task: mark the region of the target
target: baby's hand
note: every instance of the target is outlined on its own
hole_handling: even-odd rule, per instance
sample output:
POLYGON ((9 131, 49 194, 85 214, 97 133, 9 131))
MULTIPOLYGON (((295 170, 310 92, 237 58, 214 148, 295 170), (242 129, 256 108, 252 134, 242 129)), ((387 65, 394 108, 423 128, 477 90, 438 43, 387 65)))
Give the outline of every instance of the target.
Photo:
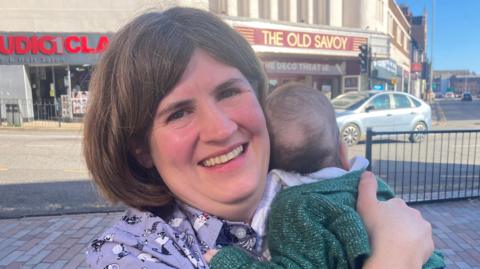
POLYGON ((213 257, 219 250, 217 249, 210 249, 204 254, 204 258, 208 264, 209 262, 210 264, 210 262, 213 257))

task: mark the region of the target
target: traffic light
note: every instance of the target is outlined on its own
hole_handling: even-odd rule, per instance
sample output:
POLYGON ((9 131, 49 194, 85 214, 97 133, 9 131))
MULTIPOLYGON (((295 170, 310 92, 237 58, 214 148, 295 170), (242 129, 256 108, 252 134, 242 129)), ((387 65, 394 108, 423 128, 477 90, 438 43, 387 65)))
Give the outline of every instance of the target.
POLYGON ((363 44, 359 46, 360 53, 358 55, 360 59, 360 67, 361 73, 368 73, 369 69, 369 49, 367 44, 363 44))

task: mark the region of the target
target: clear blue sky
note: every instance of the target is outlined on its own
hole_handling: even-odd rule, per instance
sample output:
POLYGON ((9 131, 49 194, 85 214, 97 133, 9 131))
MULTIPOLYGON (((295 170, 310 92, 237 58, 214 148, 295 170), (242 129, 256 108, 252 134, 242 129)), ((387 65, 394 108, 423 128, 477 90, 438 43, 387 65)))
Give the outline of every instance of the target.
MULTIPOLYGON (((432 22, 432 2, 435 1, 434 20, 433 60, 434 70, 457 69, 467 69, 480 74, 480 0, 395 0, 399 4, 405 4, 409 6, 415 16, 423 14, 423 9, 428 12, 428 23, 429 47, 431 46, 432 22)), ((428 57, 430 58, 430 51, 428 51, 428 57)))

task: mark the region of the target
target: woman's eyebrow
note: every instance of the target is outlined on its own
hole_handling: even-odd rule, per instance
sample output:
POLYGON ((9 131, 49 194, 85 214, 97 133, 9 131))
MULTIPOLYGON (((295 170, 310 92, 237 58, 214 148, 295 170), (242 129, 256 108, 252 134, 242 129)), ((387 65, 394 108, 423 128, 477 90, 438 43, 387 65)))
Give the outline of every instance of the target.
POLYGON ((245 84, 249 85, 245 78, 232 78, 216 86, 214 91, 215 93, 222 90, 227 89, 233 85, 237 83, 245 84))
POLYGON ((188 99, 186 100, 181 100, 177 102, 172 103, 168 105, 163 109, 158 112, 155 117, 161 117, 167 114, 180 108, 186 107, 192 105, 194 101, 192 99, 188 99))

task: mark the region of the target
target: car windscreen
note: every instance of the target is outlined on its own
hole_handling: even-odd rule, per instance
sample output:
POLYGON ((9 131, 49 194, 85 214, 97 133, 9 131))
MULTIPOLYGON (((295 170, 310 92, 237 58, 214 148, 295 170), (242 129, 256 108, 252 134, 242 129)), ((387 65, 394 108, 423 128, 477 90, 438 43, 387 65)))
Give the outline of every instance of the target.
POLYGON ((370 94, 362 93, 353 93, 351 94, 347 94, 341 95, 333 99, 332 100, 332 104, 335 109, 352 110, 353 110, 359 107, 371 96, 370 94))

